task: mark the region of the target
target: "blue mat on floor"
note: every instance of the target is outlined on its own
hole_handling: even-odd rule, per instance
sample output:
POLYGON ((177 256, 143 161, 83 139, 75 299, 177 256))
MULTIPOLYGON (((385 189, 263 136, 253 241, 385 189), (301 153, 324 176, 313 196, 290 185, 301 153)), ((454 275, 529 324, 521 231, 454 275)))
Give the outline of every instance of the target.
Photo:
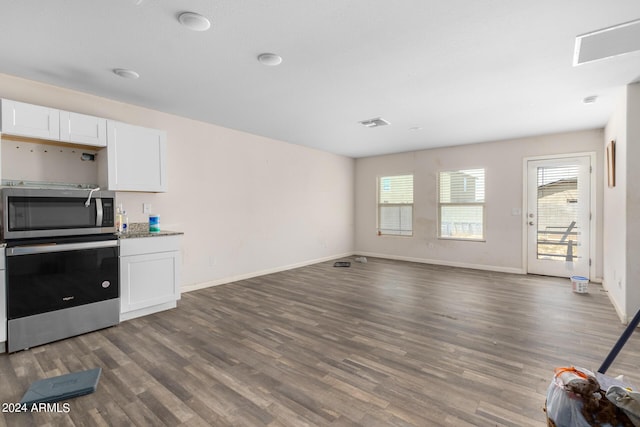
POLYGON ((35 403, 50 403, 68 399, 92 393, 96 390, 102 368, 96 368, 88 370, 63 375, 36 381, 32 383, 20 402, 20 404, 31 405, 35 403))

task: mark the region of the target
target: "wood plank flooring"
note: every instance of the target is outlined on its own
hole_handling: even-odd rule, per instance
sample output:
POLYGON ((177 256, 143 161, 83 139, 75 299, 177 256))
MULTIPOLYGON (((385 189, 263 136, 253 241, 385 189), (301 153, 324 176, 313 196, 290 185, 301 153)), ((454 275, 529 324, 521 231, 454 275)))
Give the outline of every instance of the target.
MULTIPOLYGON (((367 264, 353 263, 350 268, 335 268, 329 262, 184 294, 177 309, 124 322, 118 326, 9 355, 0 355, 0 403, 17 402, 31 382, 43 378, 96 367, 104 368, 97 392, 68 401, 70 412, 0 414, 0 426, 64 425, 243 426, 546 426, 542 407, 554 367, 574 364, 596 370, 624 328, 600 285, 589 284, 589 295, 572 294, 568 279, 503 274, 369 258, 367 264)), ((608 373, 623 374, 640 386, 640 333, 634 334, 608 373)))

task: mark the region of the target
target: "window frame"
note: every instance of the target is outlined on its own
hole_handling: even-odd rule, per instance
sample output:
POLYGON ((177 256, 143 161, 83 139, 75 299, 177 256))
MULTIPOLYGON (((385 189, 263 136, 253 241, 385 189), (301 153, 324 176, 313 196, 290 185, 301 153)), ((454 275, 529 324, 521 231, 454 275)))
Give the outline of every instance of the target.
POLYGON ((487 209, 486 208, 487 203, 486 194, 486 167, 475 167, 473 168, 456 169, 442 170, 437 173, 436 187, 437 207, 437 238, 440 240, 448 240, 472 242, 486 242, 487 238, 487 229, 486 225, 487 221, 486 214, 487 209), (484 202, 441 202, 441 181, 443 173, 463 173, 470 170, 483 170, 484 192, 484 202), (461 207, 480 206, 482 209, 482 237, 478 238, 477 237, 445 236, 442 235, 442 209, 444 206, 449 207, 461 207))
POLYGON ((414 200, 415 192, 415 173, 402 173, 400 174, 378 176, 376 180, 376 232, 377 236, 408 238, 413 237, 415 231, 414 227, 415 199, 414 200), (380 198, 380 192, 383 178, 388 178, 399 177, 402 176, 411 176, 412 194, 412 203, 381 203, 380 198), (411 206, 411 229, 410 234, 403 234, 400 232, 396 233, 382 232, 380 223, 381 219, 381 207, 396 207, 400 208, 407 206, 411 206))

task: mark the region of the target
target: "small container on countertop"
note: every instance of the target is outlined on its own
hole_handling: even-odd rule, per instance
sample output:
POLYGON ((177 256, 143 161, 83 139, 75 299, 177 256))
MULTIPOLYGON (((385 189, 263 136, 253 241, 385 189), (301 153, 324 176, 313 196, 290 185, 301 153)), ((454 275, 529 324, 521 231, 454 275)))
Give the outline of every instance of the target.
POLYGON ((149 217, 149 232, 152 233, 158 233, 161 231, 160 228, 160 216, 156 214, 150 214, 149 217))

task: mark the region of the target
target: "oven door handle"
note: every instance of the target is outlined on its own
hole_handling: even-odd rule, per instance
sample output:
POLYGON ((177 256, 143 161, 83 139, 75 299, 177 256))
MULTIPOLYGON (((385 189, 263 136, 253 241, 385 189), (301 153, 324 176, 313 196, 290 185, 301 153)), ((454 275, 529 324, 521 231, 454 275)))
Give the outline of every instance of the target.
POLYGON ((113 247, 118 246, 118 240, 110 240, 108 241, 88 242, 61 244, 51 243, 47 244, 26 246, 15 246, 17 247, 6 248, 6 256, 12 256, 27 255, 48 253, 69 251, 89 249, 113 247))

